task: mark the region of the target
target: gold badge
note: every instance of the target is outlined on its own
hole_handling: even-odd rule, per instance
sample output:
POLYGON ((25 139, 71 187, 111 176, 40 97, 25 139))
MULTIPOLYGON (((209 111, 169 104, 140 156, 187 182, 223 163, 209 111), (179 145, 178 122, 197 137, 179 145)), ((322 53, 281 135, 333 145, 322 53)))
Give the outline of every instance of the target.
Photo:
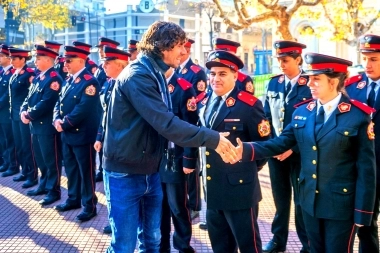
POLYGON ((370 45, 367 41, 364 45, 365 48, 370 48, 370 45))
POLYGON ((246 90, 247 91, 251 93, 255 92, 254 91, 254 87, 251 81, 248 81, 246 84, 245 88, 246 90))
POLYGON ((196 111, 197 109, 196 99, 193 97, 190 99, 188 99, 187 104, 187 110, 190 111, 196 111))
POLYGON ((78 83, 82 80, 78 77, 77 77, 74 82, 77 83, 78 83))
POLYGON ((298 80, 299 85, 305 85, 307 83, 307 79, 303 77, 300 77, 298 80))
POLYGON ((171 93, 173 93, 175 88, 172 84, 169 84, 168 87, 168 91, 171 93))
POLYGON ((281 49, 278 48, 276 51, 277 54, 280 54, 281 53, 281 49))
POLYGON ((313 69, 311 64, 307 65, 308 70, 312 70, 313 69))
POLYGON ((92 85, 88 86, 85 90, 85 94, 90 96, 94 96, 96 92, 96 89, 94 85, 92 85))
POLYGON ((58 91, 60 86, 58 82, 56 81, 54 82, 52 82, 50 86, 51 89, 55 91, 58 91))
POLYGON ((219 58, 215 58, 211 61, 220 62, 220 59, 219 58))
POLYGON ((314 101, 312 102, 310 102, 307 106, 306 108, 310 111, 311 111, 315 108, 316 104, 314 101))
POLYGON ((369 122, 371 123, 369 124, 367 129, 367 133, 369 140, 374 140, 375 138, 374 128, 374 124, 373 122, 369 122))
POLYGON ((270 135, 271 131, 270 125, 268 120, 262 120, 260 124, 258 126, 258 131, 261 137, 265 137, 270 135))
POLYGON ((227 99, 226 102, 227 107, 235 106, 234 105, 236 100, 233 98, 231 97, 227 99))
POLYGON ((185 68, 183 68, 181 72, 183 74, 185 74, 189 71, 185 68))
POLYGON ((206 87, 206 83, 202 80, 201 80, 197 83, 197 87, 198 91, 202 91, 201 92, 205 91, 206 87))
POLYGON ((362 81, 360 82, 359 82, 356 88, 361 89, 363 89, 366 85, 366 81, 362 81))
POLYGON ((339 104, 338 107, 339 111, 342 113, 350 111, 351 105, 352 104, 345 103, 343 102, 339 104))

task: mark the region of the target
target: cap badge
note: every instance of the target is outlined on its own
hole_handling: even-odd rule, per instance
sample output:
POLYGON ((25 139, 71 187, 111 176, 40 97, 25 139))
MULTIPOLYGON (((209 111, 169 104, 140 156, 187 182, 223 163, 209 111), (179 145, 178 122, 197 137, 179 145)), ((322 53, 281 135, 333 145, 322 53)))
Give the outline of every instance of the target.
POLYGON ((364 45, 365 48, 370 48, 370 45, 367 41, 364 45))
POLYGON ((220 62, 220 59, 218 58, 216 58, 211 61, 220 62))

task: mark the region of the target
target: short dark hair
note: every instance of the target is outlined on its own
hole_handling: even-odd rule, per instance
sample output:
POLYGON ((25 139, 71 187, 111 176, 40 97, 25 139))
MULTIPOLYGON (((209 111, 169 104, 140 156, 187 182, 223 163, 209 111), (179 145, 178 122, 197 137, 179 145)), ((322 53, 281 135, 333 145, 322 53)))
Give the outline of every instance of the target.
POLYGON ((339 81, 337 88, 338 93, 339 92, 341 92, 346 95, 347 95, 345 89, 345 80, 348 78, 349 74, 348 72, 334 72, 330 73, 326 73, 326 76, 331 79, 333 78, 337 78, 339 81))
POLYGON ((182 28, 178 25, 174 23, 170 22, 162 21, 157 21, 152 24, 144 34, 138 46, 139 51, 145 54, 151 55, 154 57, 162 58, 162 51, 174 49, 172 48, 179 43, 185 43, 187 40, 186 34, 182 28))

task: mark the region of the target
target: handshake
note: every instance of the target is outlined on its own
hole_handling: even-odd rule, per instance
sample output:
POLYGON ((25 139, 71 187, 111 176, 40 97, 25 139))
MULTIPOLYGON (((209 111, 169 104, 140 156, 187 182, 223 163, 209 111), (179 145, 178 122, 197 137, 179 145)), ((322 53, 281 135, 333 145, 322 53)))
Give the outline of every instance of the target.
POLYGON ((229 135, 229 133, 220 133, 220 138, 219 143, 216 149, 215 148, 216 151, 221 157, 225 163, 235 164, 236 163, 242 159, 243 149, 243 144, 239 138, 237 138, 237 142, 238 144, 236 147, 225 137, 229 135))

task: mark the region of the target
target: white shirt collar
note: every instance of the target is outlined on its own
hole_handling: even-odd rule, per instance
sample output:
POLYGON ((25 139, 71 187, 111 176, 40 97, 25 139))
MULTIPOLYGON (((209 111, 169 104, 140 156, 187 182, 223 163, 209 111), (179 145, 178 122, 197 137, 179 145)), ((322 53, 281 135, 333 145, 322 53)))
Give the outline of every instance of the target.
POLYGON ((371 83, 374 82, 376 83, 376 86, 380 85, 380 79, 376 81, 375 81, 368 77, 368 85, 370 88, 371 83))
POLYGON ((9 70, 12 66, 11 64, 5 67, 3 67, 3 71, 5 72, 9 70))
POLYGON ((44 71, 39 74, 39 77, 42 77, 46 72, 52 68, 54 67, 50 67, 50 68, 44 71))
POLYGON ((87 68, 85 67, 83 68, 79 71, 73 75, 73 80, 75 80, 81 73, 82 72, 87 68))
POLYGON ((290 80, 292 87, 297 83, 299 78, 302 73, 302 71, 300 71, 300 72, 297 76, 292 79, 288 79, 290 78, 285 75, 285 84, 287 84, 290 80))
POLYGON ((325 112, 325 123, 329 117, 333 112, 337 108, 342 96, 342 94, 340 91, 337 96, 335 98, 323 105, 321 104, 319 100, 317 102, 317 112, 318 112, 320 107, 323 106, 323 108, 325 112))
POLYGON ((190 55, 189 58, 183 62, 180 66, 180 70, 182 70, 189 61, 190 59, 190 55))
MULTIPOLYGON (((225 101, 233 90, 235 88, 233 87, 232 89, 222 96, 221 96, 223 101, 225 101)), ((210 102, 211 102, 216 98, 219 96, 217 95, 213 92, 211 98, 210 102)))
POLYGON ((166 78, 166 81, 168 85, 171 79, 175 73, 175 71, 173 71, 171 75, 169 76, 171 77, 166 78))

